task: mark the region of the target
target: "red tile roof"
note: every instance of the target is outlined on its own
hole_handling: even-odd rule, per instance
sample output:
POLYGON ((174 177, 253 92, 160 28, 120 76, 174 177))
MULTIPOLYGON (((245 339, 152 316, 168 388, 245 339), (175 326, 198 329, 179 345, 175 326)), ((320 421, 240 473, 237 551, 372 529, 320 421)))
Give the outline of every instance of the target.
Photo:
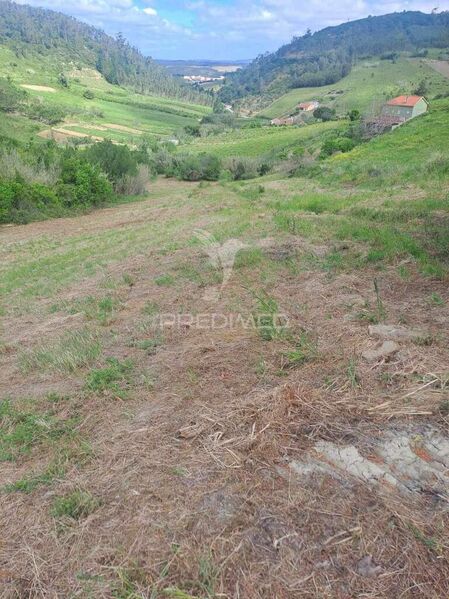
POLYGON ((404 96, 399 96, 387 102, 387 105, 392 106, 397 106, 414 107, 420 100, 425 98, 421 96, 414 95, 408 96, 402 95, 404 96))

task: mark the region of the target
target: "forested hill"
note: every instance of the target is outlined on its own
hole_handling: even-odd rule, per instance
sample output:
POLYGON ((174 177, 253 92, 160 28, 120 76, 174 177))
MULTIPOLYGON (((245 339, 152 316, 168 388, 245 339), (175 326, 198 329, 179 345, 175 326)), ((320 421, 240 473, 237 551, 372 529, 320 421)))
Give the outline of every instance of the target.
POLYGON ((403 51, 418 51, 428 47, 439 48, 449 47, 449 11, 438 14, 427 14, 409 11, 376 17, 371 17, 324 29, 313 34, 309 32, 301 37, 294 38, 291 43, 280 48, 277 52, 261 55, 247 67, 228 77, 227 83, 220 92, 222 101, 229 102, 248 95, 269 94, 272 98, 293 88, 322 86, 335 83, 347 74, 356 60, 368 56, 378 56, 385 53, 403 51))
POLYGON ((16 4, 9 1, 0 0, 0 45, 5 45, 12 49, 18 58, 38 54, 56 53, 64 60, 97 69, 109 83, 129 86, 142 93, 150 93, 205 103, 210 101, 206 94, 201 94, 178 82, 162 67, 150 58, 144 56, 136 49, 131 46, 120 36, 116 39, 95 28, 66 15, 49 10, 16 4))

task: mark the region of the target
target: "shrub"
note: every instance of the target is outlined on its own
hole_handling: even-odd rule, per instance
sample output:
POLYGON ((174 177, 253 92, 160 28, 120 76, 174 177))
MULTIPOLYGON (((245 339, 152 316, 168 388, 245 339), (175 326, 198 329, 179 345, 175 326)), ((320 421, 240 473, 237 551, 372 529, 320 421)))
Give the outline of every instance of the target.
POLYGON ((335 110, 325 106, 321 106, 323 107, 318 107, 313 113, 314 118, 318 119, 324 122, 334 120, 336 115, 336 111, 335 110))
POLYGON ((38 219, 41 215, 52 216, 58 216, 61 212, 61 202, 55 193, 45 185, 37 184, 29 184, 17 181, 0 181, 0 223, 14 222, 19 223, 26 223, 38 219))
POLYGON ((67 114, 66 110, 62 106, 47 105, 37 102, 28 105, 24 111, 29 118, 43 122, 50 125, 54 125, 64 120, 67 114))
POLYGON ((234 181, 256 178, 258 176, 265 174, 271 170, 271 164, 266 160, 261 161, 261 159, 244 157, 233 157, 235 158, 228 159, 225 164, 225 168, 230 172, 234 181))
POLYGON ((323 144, 321 149, 320 158, 325 158, 335 153, 340 152, 344 153, 349 151, 353 149, 355 145, 354 141, 346 137, 340 138, 333 138, 326 140, 323 144))
POLYGON ((88 89, 84 91, 83 96, 86 99, 91 100, 95 98, 95 96, 94 92, 88 89))
POLYGON ((147 164, 140 164, 137 169, 137 173, 134 175, 125 175, 122 179, 118 181, 115 187, 116 192, 123 195, 140 195, 144 194, 151 177, 151 173, 147 164))
POLYGON ((110 140, 106 140, 99 143, 93 144, 86 150, 85 155, 86 159, 91 163, 98 166, 108 177, 114 184, 121 180, 128 175, 137 175, 137 161, 130 149, 127 146, 114 144, 110 140))
POLYGON ((98 205, 107 200, 112 193, 111 185, 100 171, 98 167, 75 155, 64 158, 62 165, 62 182, 58 187, 58 191, 64 199, 64 203, 70 207, 84 205, 98 205))
POLYGON ((197 181, 204 180, 211 181, 218 180, 221 170, 221 162, 218 157, 204 153, 199 155, 190 155, 188 154, 175 157, 174 174, 182 180, 191 181, 197 181))

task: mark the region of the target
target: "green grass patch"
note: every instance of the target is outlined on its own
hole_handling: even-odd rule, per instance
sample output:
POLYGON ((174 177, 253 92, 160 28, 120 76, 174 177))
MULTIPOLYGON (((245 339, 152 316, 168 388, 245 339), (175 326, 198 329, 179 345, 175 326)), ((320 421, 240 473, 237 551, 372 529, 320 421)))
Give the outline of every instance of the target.
POLYGON ((106 395, 111 395, 123 400, 129 398, 128 390, 130 382, 130 378, 133 368, 132 362, 128 360, 122 362, 113 357, 106 360, 107 365, 104 368, 91 370, 88 374, 85 387, 89 391, 106 395))
POLYGON ((100 501, 89 493, 81 490, 77 490, 64 496, 55 498, 51 510, 51 515, 55 518, 69 518, 75 520, 80 520, 87 517, 101 505, 100 501))
POLYGON ((38 412, 33 404, 29 403, 22 408, 15 406, 11 400, 1 400, 0 405, 0 461, 14 461, 21 457, 30 453, 34 447, 48 443, 50 444, 59 441, 62 437, 66 437, 72 434, 75 420, 59 420, 50 412, 38 412))

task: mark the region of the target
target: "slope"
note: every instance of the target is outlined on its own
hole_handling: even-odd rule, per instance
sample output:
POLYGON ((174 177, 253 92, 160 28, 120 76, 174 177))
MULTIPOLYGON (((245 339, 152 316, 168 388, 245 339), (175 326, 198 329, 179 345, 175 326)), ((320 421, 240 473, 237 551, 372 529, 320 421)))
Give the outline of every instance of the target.
POLYGON ((119 35, 116 40, 101 31, 63 14, 48 10, 0 0, 0 44, 5 45, 13 51, 17 58, 24 57, 53 57, 53 63, 59 64, 59 69, 54 74, 60 73, 64 63, 92 68, 100 72, 109 83, 130 86, 142 93, 151 93, 159 95, 208 102, 207 96, 182 85, 168 74, 166 70, 151 59, 143 56, 138 50, 132 47, 119 35))
POLYGON ((188 598, 237 597, 252 599, 307 597, 448 597, 448 523, 449 303, 447 237, 449 177, 446 155, 434 160, 449 132, 447 98, 429 114, 342 157, 332 158, 317 179, 271 175, 255 181, 198 185, 159 179, 143 201, 114 207, 81 217, 1 229, 0 292, 4 300, 0 353, 0 516, 4 539, 0 549, 2 591, 7 596, 44 596, 188 598), (225 287, 216 249, 240 249, 225 287), (354 159, 361 172, 350 179, 346 171, 354 159), (361 173, 370 162, 382 172, 361 173))
MULTIPOLYGON (((401 55, 393 61, 377 58, 361 61, 354 67, 348 75, 335 84, 319 87, 308 87, 291 90, 260 111, 260 115, 273 118, 292 113, 300 102, 312 100, 317 100, 326 105, 336 109, 338 114, 343 114, 352 109, 357 109, 363 113, 376 110, 386 99, 402 94, 411 94, 424 80, 426 88, 426 95, 430 98, 436 95, 449 93, 449 81, 441 74, 434 71, 424 59, 411 59, 401 55)), ((256 99, 251 103, 252 110, 256 110, 260 101, 256 99)))
POLYGON ((335 83, 349 73, 354 63, 364 57, 404 51, 415 51, 430 47, 443 48, 449 46, 449 13, 434 14, 430 15, 418 12, 403 12, 377 17, 371 17, 324 29, 313 34, 309 32, 303 37, 294 38, 292 42, 274 53, 261 55, 247 67, 228 77, 227 83, 220 92, 221 99, 228 102, 251 95, 262 94, 273 99, 292 88, 307 87, 316 87, 335 83))

